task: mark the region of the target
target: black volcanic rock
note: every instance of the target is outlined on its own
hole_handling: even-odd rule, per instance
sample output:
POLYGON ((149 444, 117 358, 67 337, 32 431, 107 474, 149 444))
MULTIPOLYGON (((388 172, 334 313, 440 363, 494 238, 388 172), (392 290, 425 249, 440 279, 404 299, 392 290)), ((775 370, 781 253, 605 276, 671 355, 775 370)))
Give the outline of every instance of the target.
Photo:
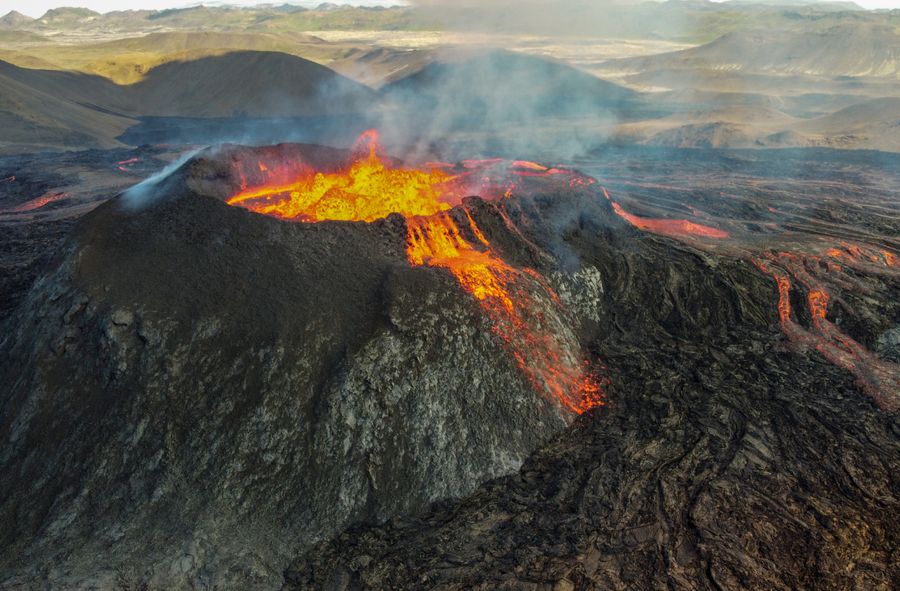
POLYGON ((487 483, 466 500, 438 505, 418 516, 395 519, 380 527, 355 527, 328 543, 317 545, 287 571, 284 589, 761 589, 893 589, 900 578, 900 506, 896 465, 900 449, 896 420, 861 400, 851 384, 832 369, 771 353, 763 364, 755 352, 738 353, 735 345, 722 349, 717 342, 706 351, 695 350, 681 358, 691 366, 673 371, 667 358, 653 356, 629 366, 630 376, 614 391, 615 403, 587 416, 527 461, 518 474, 487 483))

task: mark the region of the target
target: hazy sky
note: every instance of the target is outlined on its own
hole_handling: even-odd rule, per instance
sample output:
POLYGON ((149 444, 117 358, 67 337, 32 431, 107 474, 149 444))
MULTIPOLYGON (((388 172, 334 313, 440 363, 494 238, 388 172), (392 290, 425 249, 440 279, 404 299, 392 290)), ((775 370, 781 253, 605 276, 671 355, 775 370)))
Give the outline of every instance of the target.
MULTIPOLYGON (((0 0, 0 16, 11 10, 16 10, 24 14, 34 17, 40 16, 49 9, 64 6, 82 6, 101 12, 116 10, 139 9, 156 9, 187 6, 202 3, 188 0, 0 0)), ((258 4, 278 4, 287 3, 314 6, 325 0, 271 0, 264 2, 249 0, 236 0, 227 2, 207 2, 207 4, 215 4, 220 3, 249 5, 258 4)), ((869 9, 880 8, 900 8, 900 0, 855 0, 857 4, 869 9)), ((336 3, 369 4, 403 4, 403 0, 330 0, 336 3)), ((510 0, 511 5, 515 4, 517 0, 510 0)))

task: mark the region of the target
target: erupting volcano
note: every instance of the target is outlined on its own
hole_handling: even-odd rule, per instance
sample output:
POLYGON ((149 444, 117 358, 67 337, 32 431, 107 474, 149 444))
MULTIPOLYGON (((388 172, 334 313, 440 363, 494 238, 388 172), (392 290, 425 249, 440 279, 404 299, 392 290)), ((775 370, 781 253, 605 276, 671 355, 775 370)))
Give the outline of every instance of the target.
POLYGON ((302 162, 273 166, 261 160, 248 166, 261 183, 249 183, 245 162, 236 162, 242 190, 226 201, 259 213, 299 222, 317 222, 329 220, 370 222, 397 213, 407 218, 407 257, 411 265, 447 268, 465 290, 475 298, 490 319, 494 333, 500 337, 516 363, 534 387, 573 412, 580 413, 603 404, 602 379, 594 375, 579 348, 576 337, 562 319, 567 314, 556 292, 534 269, 510 266, 491 244, 462 201, 465 196, 476 194, 488 200, 508 198, 516 188, 510 177, 569 175, 576 184, 582 178, 572 172, 525 161, 504 162, 498 159, 462 162, 459 167, 436 163, 428 170, 389 165, 379 153, 378 134, 372 129, 361 136, 354 147, 349 165, 336 171, 318 171, 302 162))

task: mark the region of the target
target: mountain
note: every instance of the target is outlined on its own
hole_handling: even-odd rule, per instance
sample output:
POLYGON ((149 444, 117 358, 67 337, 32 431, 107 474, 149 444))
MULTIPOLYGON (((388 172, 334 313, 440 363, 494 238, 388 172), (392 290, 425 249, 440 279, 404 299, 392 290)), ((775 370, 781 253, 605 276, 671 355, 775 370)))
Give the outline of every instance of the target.
POLYGON ((35 21, 36 24, 55 27, 76 27, 95 20, 101 17, 101 14, 92 10, 86 8, 68 7, 62 7, 51 9, 35 21))
MULTIPOLYGON (((371 223, 292 224, 224 203, 247 179, 236 165, 244 162, 252 173, 262 164, 341 163, 349 153, 315 146, 284 145, 253 150, 234 146, 209 148, 158 182, 101 206, 81 220, 49 280, 22 305, 29 310, 0 336, 0 400, 0 433, 6 442, 0 466, 0 587, 15 573, 27 576, 53 562, 53 588, 121 588, 115 577, 153 578, 150 588, 185 589, 211 575, 210 588, 275 589, 292 554, 358 520, 382 520, 423 507, 428 502, 472 492, 479 483, 515 469, 531 451, 565 427, 570 414, 524 376, 484 318, 479 305, 444 268, 410 266, 406 255, 407 226, 399 215, 371 223), (44 397, 49 379, 55 396, 44 397)), ((527 261, 535 247, 503 224, 503 212, 482 201, 468 213, 527 261)), ((587 273, 565 284, 589 294, 597 288, 587 273)), ((556 305, 549 296, 539 316, 559 328, 556 305)), ((608 223, 618 223, 609 206, 595 200, 593 208, 605 210, 608 223)))
POLYGON ((900 150, 900 97, 890 97, 863 102, 843 108, 834 113, 793 125, 790 130, 811 136, 813 141, 840 147, 848 144, 857 146, 883 150, 896 151, 900 150))
POLYGON ((739 71, 745 73, 801 74, 820 76, 869 76, 896 77, 900 72, 900 34, 894 26, 851 22, 819 31, 752 30, 729 33, 707 44, 696 48, 644 57, 613 60, 603 65, 604 70, 627 70, 643 72, 658 70, 670 70, 739 71))
POLYGON ((29 24, 35 20, 16 11, 11 11, 0 18, 0 29, 16 29, 29 24))
POLYGON ((381 93, 386 99, 418 112, 426 113, 438 124, 467 129, 521 124, 526 125, 537 118, 550 117, 578 117, 602 115, 632 107, 639 94, 558 61, 508 51, 490 51, 485 53, 457 53, 431 63, 423 62, 421 69, 383 87, 381 93))
POLYGON ((304 59, 281 53, 242 51, 188 61, 167 63, 151 70, 140 82, 125 88, 130 110, 141 115, 194 117, 228 117, 236 114, 253 117, 281 117, 335 114, 362 111, 374 105, 378 99, 377 95, 366 87, 341 76, 329 69, 304 59))

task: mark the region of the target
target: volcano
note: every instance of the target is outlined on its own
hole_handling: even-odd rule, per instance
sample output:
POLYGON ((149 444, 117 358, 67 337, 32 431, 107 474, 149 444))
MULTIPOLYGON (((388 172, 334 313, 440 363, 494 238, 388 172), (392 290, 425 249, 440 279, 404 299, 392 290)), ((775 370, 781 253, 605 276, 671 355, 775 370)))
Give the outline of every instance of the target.
POLYGON ((371 131, 349 150, 299 144, 212 147, 98 207, 81 219, 52 264, 5 322, 0 348, 0 383, 12 385, 0 401, 0 428, 6 443, 0 456, 0 558, 7 586, 112 587, 395 588, 559 585, 563 588, 606 588, 675 581, 674 587, 875 587, 897 562, 896 427, 898 365, 878 346, 898 317, 897 298, 870 299, 865 294, 898 292, 897 253, 891 239, 857 233, 820 235, 798 204, 792 241, 763 240, 741 201, 727 218, 695 210, 679 216, 678 188, 653 179, 631 190, 666 196, 640 203, 619 182, 548 162, 496 159, 406 163, 385 154, 371 131))

